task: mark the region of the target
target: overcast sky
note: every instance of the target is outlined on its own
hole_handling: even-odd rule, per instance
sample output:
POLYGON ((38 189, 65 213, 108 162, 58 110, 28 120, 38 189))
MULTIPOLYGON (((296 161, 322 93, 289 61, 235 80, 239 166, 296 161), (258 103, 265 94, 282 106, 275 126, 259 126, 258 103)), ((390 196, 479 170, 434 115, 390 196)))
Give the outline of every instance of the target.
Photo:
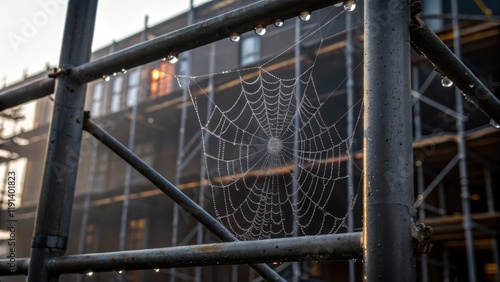
MULTIPOLYGON (((0 0, 0 89, 6 77, 8 85, 14 83, 22 78, 23 70, 27 69, 29 74, 37 73, 44 69, 47 62, 55 66, 58 62, 67 5, 67 0, 26 0, 20 1, 0 0)), ((118 40, 141 30, 144 25, 144 16, 149 14, 149 24, 153 25, 187 10, 189 6, 189 0, 101 0, 99 3, 93 43, 93 50, 109 44, 114 40, 118 40)), ((208 0, 195 0, 196 6, 208 0)))

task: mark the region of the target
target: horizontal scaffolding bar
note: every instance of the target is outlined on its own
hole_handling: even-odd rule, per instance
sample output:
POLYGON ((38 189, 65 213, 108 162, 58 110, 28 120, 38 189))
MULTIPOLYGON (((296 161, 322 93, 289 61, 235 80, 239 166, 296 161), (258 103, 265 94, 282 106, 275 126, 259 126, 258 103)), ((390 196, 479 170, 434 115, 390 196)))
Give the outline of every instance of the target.
POLYGON ((171 53, 177 54, 186 51, 223 39, 227 39, 234 32, 241 34, 253 30, 258 25, 266 26, 273 24, 276 19, 286 20, 298 16, 301 11, 314 11, 344 1, 334 0, 315 0, 311 1, 297 0, 263 0, 224 14, 177 30, 98 59, 74 68, 71 73, 83 82, 88 82, 124 69, 128 69, 167 57, 171 53))
POLYGON ((55 80, 51 78, 42 78, 34 81, 28 81, 12 87, 13 88, 9 87, 0 91, 0 111, 37 99, 47 96, 53 93, 55 85, 55 80))
MULTIPOLYGON (((230 242, 239 241, 223 225, 174 185, 138 157, 125 146, 118 141, 112 136, 96 124, 86 116, 84 123, 84 129, 91 134, 119 156, 140 173, 149 180, 158 188, 206 227, 210 231, 223 241, 230 242)), ((285 281, 269 267, 263 264, 253 264, 249 265, 260 274, 264 278, 269 281, 285 281)))
POLYGON ((446 46, 436 34, 432 31, 417 17, 412 20, 411 27, 411 38, 412 44, 416 51, 423 55, 437 67, 437 71, 446 76, 459 88, 469 101, 473 103, 484 113, 496 123, 500 125, 500 101, 494 95, 472 72, 461 60, 457 58, 453 52, 446 46))
POLYGON ((361 233, 351 233, 343 234, 273 239, 254 241, 245 241, 226 243, 222 243, 143 250, 67 256, 53 259, 48 265, 49 271, 60 273, 72 273, 109 271, 181 267, 233 264, 264 263, 310 260, 324 260, 362 258, 361 233))
MULTIPOLYGON (((142 65, 166 57, 171 53, 181 53, 229 37, 231 33, 235 32, 239 34, 253 30, 256 25, 266 26, 272 24, 277 19, 285 20, 295 17, 302 11, 306 10, 311 12, 344 1, 334 0, 315 0, 311 1, 295 0, 264 0, 232 11, 216 17, 177 30, 136 45, 68 70, 72 76, 76 76, 82 82, 89 82, 110 74, 142 65)), ((21 85, 13 89, 8 88, 0 92, 0 111, 20 104, 52 94, 54 89, 54 80, 47 78, 38 81, 21 85)))
POLYGON ((30 262, 30 258, 11 258, 7 257, 7 259, 4 259, 0 260, 0 274, 1 276, 16 275, 27 275, 28 273, 29 266, 30 262))
MULTIPOLYGON (((103 253, 68 255, 59 257, 49 260, 47 267, 49 272, 58 274, 75 273, 102 272, 181 267, 188 267, 214 265, 282 262, 311 260, 337 260, 357 258, 362 258, 362 237, 361 232, 352 233, 284 238, 253 241, 246 241, 162 248, 142 250, 103 253)), ((18 259, 17 273, 11 273, 8 267, 8 260, 0 260, 0 275, 15 275, 26 274, 28 265, 27 259, 18 259)))

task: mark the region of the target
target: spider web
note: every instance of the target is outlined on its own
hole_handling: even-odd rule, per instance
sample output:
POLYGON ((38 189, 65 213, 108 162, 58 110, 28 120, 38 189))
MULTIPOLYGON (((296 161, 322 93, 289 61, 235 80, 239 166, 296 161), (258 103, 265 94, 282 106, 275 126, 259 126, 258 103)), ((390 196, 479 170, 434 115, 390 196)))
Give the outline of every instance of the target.
MULTIPOLYGON (((348 177, 345 159, 349 154, 353 141, 353 132, 348 133, 339 129, 339 125, 345 126, 346 114, 355 108, 331 115, 330 108, 336 89, 331 90, 326 98, 320 97, 315 76, 316 57, 308 68, 297 77, 282 78, 263 67, 269 62, 257 67, 212 74, 224 82, 235 78, 240 83, 227 92, 217 93, 217 97, 211 97, 203 86, 203 76, 176 76, 180 85, 187 88, 202 131, 203 151, 208 182, 212 192, 216 218, 241 240, 260 239, 289 236, 334 233, 346 227, 346 215, 352 208, 357 197, 353 187, 346 187, 348 177), (338 185, 347 193, 355 194, 352 203, 346 203, 346 198, 342 195, 343 208, 338 208, 336 192, 338 185)), ((333 19, 320 26, 310 33, 320 33, 333 19)), ((296 43, 271 60, 275 59, 300 42, 296 43)), ((321 37, 318 50, 325 39, 321 37)))

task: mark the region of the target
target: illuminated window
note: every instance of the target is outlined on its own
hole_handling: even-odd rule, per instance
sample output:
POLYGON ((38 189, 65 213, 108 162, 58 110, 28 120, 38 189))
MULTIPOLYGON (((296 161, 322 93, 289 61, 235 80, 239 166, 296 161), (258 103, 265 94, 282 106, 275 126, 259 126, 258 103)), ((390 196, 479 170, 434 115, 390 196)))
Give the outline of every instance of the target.
POLYGON ((88 253, 89 252, 97 252, 97 242, 96 237, 97 229, 95 225, 93 224, 88 224, 87 227, 85 235, 85 247, 84 251, 88 253))
MULTIPOLYGON (((131 219, 129 222, 129 226, 127 244, 127 249, 131 250, 144 248, 145 223, 145 219, 131 219)), ((136 282, 142 281, 141 278, 141 271, 126 271, 130 278, 127 278, 127 281, 136 282)))
POLYGON ((170 93, 172 89, 172 77, 174 74, 174 69, 173 65, 167 62, 161 62, 158 68, 151 70, 150 74, 151 84, 151 97, 153 98, 162 96, 166 95, 170 93))
POLYGON ((110 107, 111 112, 115 112, 121 109, 122 103, 122 97, 123 81, 123 77, 119 76, 118 76, 113 79, 112 97, 111 104, 111 109, 110 107))
POLYGON ((241 45, 240 60, 240 65, 243 65, 241 66, 252 64, 258 62, 260 55, 260 42, 259 37, 255 36, 250 36, 252 37, 247 37, 242 39, 241 45))
POLYGON ((128 245, 128 249, 139 249, 143 248, 144 242, 145 219, 143 218, 141 219, 133 219, 129 221, 128 245))

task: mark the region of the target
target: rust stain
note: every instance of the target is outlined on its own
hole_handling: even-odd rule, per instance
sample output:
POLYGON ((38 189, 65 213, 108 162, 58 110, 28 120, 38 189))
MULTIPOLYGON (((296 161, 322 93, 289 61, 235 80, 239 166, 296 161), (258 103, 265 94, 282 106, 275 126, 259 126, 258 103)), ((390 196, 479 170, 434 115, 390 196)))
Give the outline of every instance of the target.
POLYGON ((191 248, 196 251, 207 252, 211 252, 216 251, 221 249, 221 244, 211 244, 209 245, 195 246, 191 248))

